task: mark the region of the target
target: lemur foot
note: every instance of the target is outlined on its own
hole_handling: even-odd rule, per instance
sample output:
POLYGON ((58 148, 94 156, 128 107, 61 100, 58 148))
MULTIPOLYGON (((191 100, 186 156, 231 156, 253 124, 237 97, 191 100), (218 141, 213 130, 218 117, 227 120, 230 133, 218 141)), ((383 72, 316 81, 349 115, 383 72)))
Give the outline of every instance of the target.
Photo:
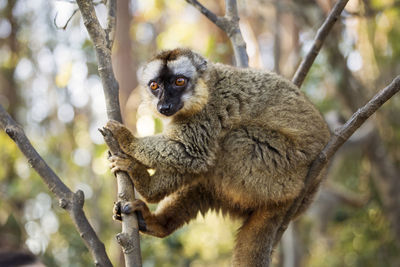
POLYGON ((118 202, 114 202, 113 211, 113 219, 118 221, 122 221, 121 208, 121 203, 119 200, 118 202))
POLYGON ((130 214, 134 212, 137 214, 137 215, 139 230, 145 232, 147 228, 146 225, 142 211, 146 214, 150 212, 147 206, 143 201, 139 200, 135 200, 132 202, 126 202, 123 206, 120 200, 114 203, 113 212, 113 219, 115 220, 122 221, 122 214, 130 214))

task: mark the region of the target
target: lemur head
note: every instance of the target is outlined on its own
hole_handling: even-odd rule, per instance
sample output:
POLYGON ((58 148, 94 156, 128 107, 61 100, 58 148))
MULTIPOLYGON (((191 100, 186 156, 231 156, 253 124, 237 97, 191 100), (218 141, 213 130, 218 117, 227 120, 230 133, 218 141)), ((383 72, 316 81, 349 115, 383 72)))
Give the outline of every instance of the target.
POLYGON ((165 116, 172 116, 176 114, 192 114, 198 112, 206 104, 208 97, 208 91, 201 77, 207 69, 207 61, 200 55, 188 49, 181 49, 177 49, 164 51, 159 53, 146 64, 139 72, 139 79, 142 86, 145 90, 145 100, 148 100, 153 109, 156 108, 157 112, 165 116))

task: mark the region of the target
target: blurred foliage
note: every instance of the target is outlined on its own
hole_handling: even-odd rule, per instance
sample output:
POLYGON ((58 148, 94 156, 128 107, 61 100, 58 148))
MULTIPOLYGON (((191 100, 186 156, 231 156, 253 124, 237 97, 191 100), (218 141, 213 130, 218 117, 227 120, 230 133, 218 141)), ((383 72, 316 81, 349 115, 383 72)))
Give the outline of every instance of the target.
MULTIPOLYGON (((93 49, 79 14, 73 17, 65 31, 56 29, 53 19, 58 26, 63 26, 77 6, 67 1, 23 0, 0 0, 0 102, 23 127, 34 146, 46 161, 72 190, 82 189, 86 195, 85 212, 98 233, 115 265, 122 266, 120 248, 113 237, 120 229, 119 223, 111 220, 112 206, 116 196, 114 177, 107 171, 106 148, 97 129, 106 123, 105 104, 93 49)), ((363 146, 337 156, 328 178, 357 194, 368 195, 368 202, 359 208, 339 204, 332 210, 333 216, 324 232, 316 231, 317 218, 310 215, 303 216, 299 223, 304 252, 303 263, 307 266, 400 266, 400 248, 390 228, 374 178, 374 173, 363 146)), ((346 66, 332 65, 329 59, 329 50, 323 48, 303 86, 305 92, 325 115, 334 110, 343 118, 347 118, 352 112, 338 93, 338 85, 343 76, 344 66, 366 88, 365 95, 370 96, 400 72, 400 8, 397 1, 360 1, 350 1, 334 38, 340 54, 334 56, 344 58, 346 66)), ((0 249, 30 249, 48 266, 92 266, 92 259, 66 212, 62 210, 40 178, 28 165, 26 160, 9 137, 0 131, 0 249)), ((132 42, 131 54, 136 67, 153 55, 157 50, 183 46, 195 49, 213 61, 233 64, 232 50, 226 36, 216 27, 183 0, 131 0, 130 12, 133 17, 128 34, 132 42)), ((141 244, 144 266, 229 266, 235 233, 240 223, 210 212, 203 219, 201 216, 166 239, 143 236, 141 244)), ((280 22, 281 46, 281 74, 290 78, 300 59, 304 55, 325 15, 320 1, 285 1, 286 8, 280 22)), ((274 38, 275 8, 271 1, 239 1, 242 31, 247 43, 252 67, 274 69, 274 38)), ((374 126, 378 129, 395 165, 400 166, 400 100, 398 96, 385 105, 374 118, 374 126)), ((223 15, 224 1, 201 1, 218 15, 223 15)), ((151 120, 151 131, 159 132, 163 129, 161 120, 151 120)), ((105 20, 105 6, 97 5, 97 13, 103 24, 105 20)), ((115 48, 119 45, 117 37, 115 48)))
POLYGON ((361 209, 355 211, 354 209, 342 208, 337 211, 334 219, 330 224, 328 230, 328 237, 325 239, 319 239, 313 242, 314 244, 309 247, 309 260, 305 266, 396 266, 400 259, 398 252, 399 248, 391 231, 389 225, 380 208, 379 203, 372 202, 361 209))

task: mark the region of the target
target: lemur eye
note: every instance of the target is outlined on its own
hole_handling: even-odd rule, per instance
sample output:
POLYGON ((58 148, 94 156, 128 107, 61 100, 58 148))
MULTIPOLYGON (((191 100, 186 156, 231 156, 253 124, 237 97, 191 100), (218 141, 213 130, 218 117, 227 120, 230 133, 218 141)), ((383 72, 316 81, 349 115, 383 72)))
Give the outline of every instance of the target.
POLYGON ((178 86, 184 86, 186 83, 186 79, 181 77, 182 78, 177 78, 175 81, 175 85, 178 86))
POLYGON ((151 82, 150 84, 150 88, 153 90, 155 90, 159 87, 158 83, 154 82, 151 82))

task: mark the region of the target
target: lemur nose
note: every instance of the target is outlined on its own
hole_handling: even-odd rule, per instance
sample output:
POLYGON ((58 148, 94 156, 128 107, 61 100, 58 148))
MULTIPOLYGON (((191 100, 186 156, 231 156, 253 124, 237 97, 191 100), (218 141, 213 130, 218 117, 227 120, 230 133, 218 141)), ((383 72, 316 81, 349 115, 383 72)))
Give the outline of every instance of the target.
POLYGON ((163 104, 159 106, 159 112, 165 115, 168 115, 170 112, 172 108, 172 104, 163 104))

